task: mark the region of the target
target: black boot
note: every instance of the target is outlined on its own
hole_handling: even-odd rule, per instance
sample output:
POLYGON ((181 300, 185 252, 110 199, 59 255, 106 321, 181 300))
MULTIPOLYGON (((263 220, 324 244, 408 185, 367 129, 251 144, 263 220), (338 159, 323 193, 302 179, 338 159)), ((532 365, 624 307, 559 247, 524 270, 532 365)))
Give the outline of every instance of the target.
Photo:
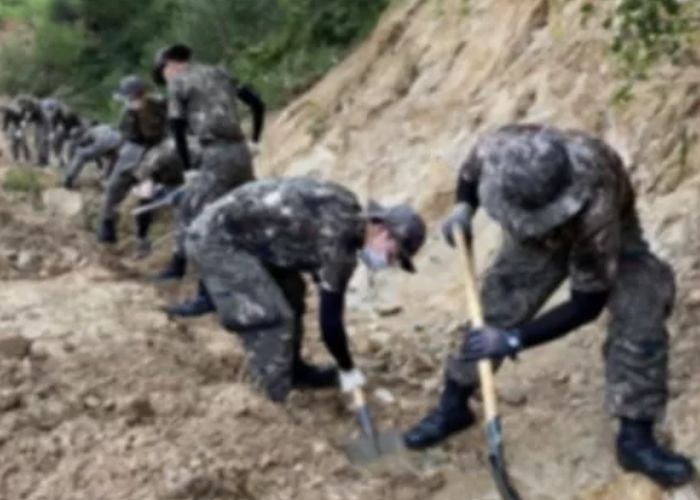
POLYGON ((182 317, 197 317, 215 311, 215 306, 203 282, 200 279, 198 288, 197 295, 192 299, 170 307, 165 311, 170 315, 182 317))
POLYGON ((331 365, 327 366, 317 366, 309 364, 302 360, 297 360, 294 365, 293 376, 293 388, 298 389, 312 389, 331 388, 338 387, 338 371, 336 367, 331 365))
POLYGON ((149 212, 139 214, 135 218, 136 232, 137 239, 136 258, 141 259, 146 258, 151 252, 151 245, 148 236, 149 230, 153 220, 153 214, 149 212))
POLYGON ((471 394, 472 390, 455 382, 446 377, 445 385, 438 406, 431 411, 428 415, 410 430, 404 434, 404 441, 407 447, 413 449, 423 449, 437 444, 444 440, 451 435, 466 429, 474 422, 474 417, 467 404, 468 399, 471 394))
POLYGON ((186 271, 187 261, 185 257, 179 253, 175 252, 172 256, 170 261, 166 268, 158 274, 153 277, 154 281, 160 281, 160 282, 181 280, 184 276, 186 271))
POLYGON ((97 242, 104 244, 113 244, 117 242, 116 227, 116 221, 113 219, 104 219, 101 224, 97 236, 97 242))
POLYGON ((657 443, 653 433, 653 423, 649 421, 641 421, 622 418, 617 443, 617 453, 618 461, 622 468, 630 472, 637 472, 644 475, 664 487, 673 487, 682 485, 690 481, 694 474, 694 467, 689 459, 664 448, 657 443))

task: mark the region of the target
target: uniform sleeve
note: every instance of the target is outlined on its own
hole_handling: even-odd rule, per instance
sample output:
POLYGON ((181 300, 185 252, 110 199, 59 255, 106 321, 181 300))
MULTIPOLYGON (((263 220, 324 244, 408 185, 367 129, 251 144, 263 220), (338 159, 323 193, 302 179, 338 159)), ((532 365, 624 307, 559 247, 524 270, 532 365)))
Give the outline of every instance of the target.
POLYGON ((167 115, 170 120, 185 120, 187 116, 186 112, 187 92, 185 81, 180 78, 174 78, 168 82, 167 91, 167 115))
POLYGON ((620 223, 617 211, 608 200, 601 199, 596 201, 583 215, 579 232, 581 236, 573 245, 570 260, 570 270, 571 286, 573 291, 588 293, 610 291, 617 276, 618 262, 620 251, 620 223))
POLYGON ((344 251, 340 251, 326 257, 318 273, 321 288, 329 292, 344 292, 357 266, 357 258, 355 254, 344 251))
POLYGON ((478 190, 478 186, 481 173, 481 161, 476 150, 474 150, 465 161, 460 168, 457 185, 455 203, 467 203, 475 209, 479 207, 478 190))

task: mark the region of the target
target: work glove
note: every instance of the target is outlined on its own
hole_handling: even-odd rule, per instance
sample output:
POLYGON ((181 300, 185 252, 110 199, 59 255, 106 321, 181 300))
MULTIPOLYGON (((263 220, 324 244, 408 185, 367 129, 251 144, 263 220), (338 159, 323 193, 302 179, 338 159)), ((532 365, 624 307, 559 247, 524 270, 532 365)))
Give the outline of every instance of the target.
POLYGON ((152 179, 148 178, 133 188, 134 195, 141 200, 149 200, 154 197, 155 189, 155 184, 152 179))
POLYGON ((455 229, 462 230, 468 243, 471 239, 472 227, 472 221, 474 209, 467 202, 462 202, 456 204, 453 208, 451 213, 445 220, 442 225, 442 230, 443 236, 447 242, 452 247, 456 246, 453 235, 455 229))
POLYGON ((247 144, 248 149, 250 153, 251 157, 255 157, 259 155, 260 153, 260 147, 258 143, 250 141, 248 141, 247 144))
POLYGON ((514 359, 522 348, 522 342, 520 332, 516 330, 506 330, 485 326, 485 327, 469 331, 467 337, 462 345, 460 355, 460 359, 466 362, 475 362, 484 359, 500 359, 506 357, 510 357, 514 359))
POLYGON ((347 393, 351 392, 359 388, 363 387, 366 383, 366 379, 363 373, 359 370, 355 368, 348 371, 340 371, 339 376, 341 391, 347 393))

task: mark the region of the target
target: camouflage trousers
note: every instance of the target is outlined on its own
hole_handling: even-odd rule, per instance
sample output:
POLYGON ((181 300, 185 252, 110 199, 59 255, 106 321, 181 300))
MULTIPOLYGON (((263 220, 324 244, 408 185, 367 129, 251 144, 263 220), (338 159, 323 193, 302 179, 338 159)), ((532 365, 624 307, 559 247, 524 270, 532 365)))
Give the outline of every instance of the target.
POLYGON ((101 216, 102 220, 116 220, 118 216, 118 208, 128 195, 133 187, 139 182, 134 173, 147 151, 147 148, 138 144, 127 142, 120 149, 116 163, 107 181, 103 203, 101 216))
POLYGON ((65 179, 75 182, 80 175, 85 165, 90 162, 96 162, 100 167, 104 169, 104 174, 108 179, 114 169, 118 153, 117 149, 118 145, 108 142, 95 141, 81 146, 75 146, 73 152, 69 153, 70 162, 65 172, 65 179), (106 161, 107 165, 103 166, 102 161, 106 161))
POLYGON ((30 152, 23 128, 12 126, 8 128, 7 136, 7 140, 10 146, 13 161, 18 162, 22 161, 25 162, 30 162, 30 152))
POLYGON ((192 182, 187 185, 179 206, 175 252, 181 255, 185 255, 185 244, 187 230, 190 224, 200 213, 204 207, 240 185, 254 179, 252 158, 245 142, 215 142, 202 145, 199 163, 199 175, 192 182))
POLYGON ((41 166, 47 166, 49 162, 50 136, 50 127, 48 123, 37 123, 34 128, 34 144, 37 164, 41 166))
MULTIPOLYGON (((606 405, 613 416, 656 421, 664 416, 667 399, 668 334, 665 324, 671 312, 675 296, 675 281, 672 269, 649 251, 635 218, 623 235, 623 248, 620 256, 618 278, 608 302, 610 320, 607 337, 603 351, 606 365, 606 405)), ((486 272, 481 293, 486 323, 495 326, 505 328, 515 327, 531 319, 568 275, 568 248, 552 249, 540 244, 519 242, 507 237, 495 261, 486 272)), ((460 358, 461 346, 447 361, 447 376, 469 387, 475 387, 478 383, 476 364, 463 362, 460 358)))
POLYGON ((219 235, 198 231, 196 220, 187 237, 187 256, 195 263, 216 307, 221 325, 230 332, 235 332, 243 343, 248 355, 248 371, 253 382, 263 388, 271 400, 279 402, 284 401, 292 388, 292 377, 295 364, 299 359, 303 337, 303 317, 305 310, 306 285, 300 271, 276 268, 265 264, 252 254, 239 248, 219 235))
POLYGON ((66 132, 63 127, 59 127, 50 133, 50 152, 57 165, 62 168, 65 166, 65 155, 64 155, 67 136, 66 132))

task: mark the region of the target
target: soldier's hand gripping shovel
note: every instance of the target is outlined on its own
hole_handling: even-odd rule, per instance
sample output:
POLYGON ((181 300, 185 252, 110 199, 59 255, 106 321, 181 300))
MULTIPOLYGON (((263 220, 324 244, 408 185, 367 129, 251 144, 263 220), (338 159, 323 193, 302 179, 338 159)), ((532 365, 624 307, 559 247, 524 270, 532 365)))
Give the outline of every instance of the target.
POLYGON ((349 460, 356 465, 368 465, 395 454, 403 449, 403 442, 398 431, 392 429, 384 432, 377 432, 371 413, 367 404, 364 392, 361 388, 357 388, 352 391, 353 404, 362 435, 355 440, 344 444, 343 448, 349 460))
MULTIPOLYGON (((489 359, 478 362, 478 368, 481 390, 484 404, 489 463, 493 479, 502 498, 506 500, 519 500, 520 496, 511 484, 508 476, 503 449, 501 426, 498 412, 494 377, 492 363, 489 359)), ((477 329, 484 326, 484 321, 482 305, 476 283, 476 277, 471 250, 462 231, 456 229, 453 234, 458 249, 463 259, 463 267, 467 304, 473 328, 477 329)))

